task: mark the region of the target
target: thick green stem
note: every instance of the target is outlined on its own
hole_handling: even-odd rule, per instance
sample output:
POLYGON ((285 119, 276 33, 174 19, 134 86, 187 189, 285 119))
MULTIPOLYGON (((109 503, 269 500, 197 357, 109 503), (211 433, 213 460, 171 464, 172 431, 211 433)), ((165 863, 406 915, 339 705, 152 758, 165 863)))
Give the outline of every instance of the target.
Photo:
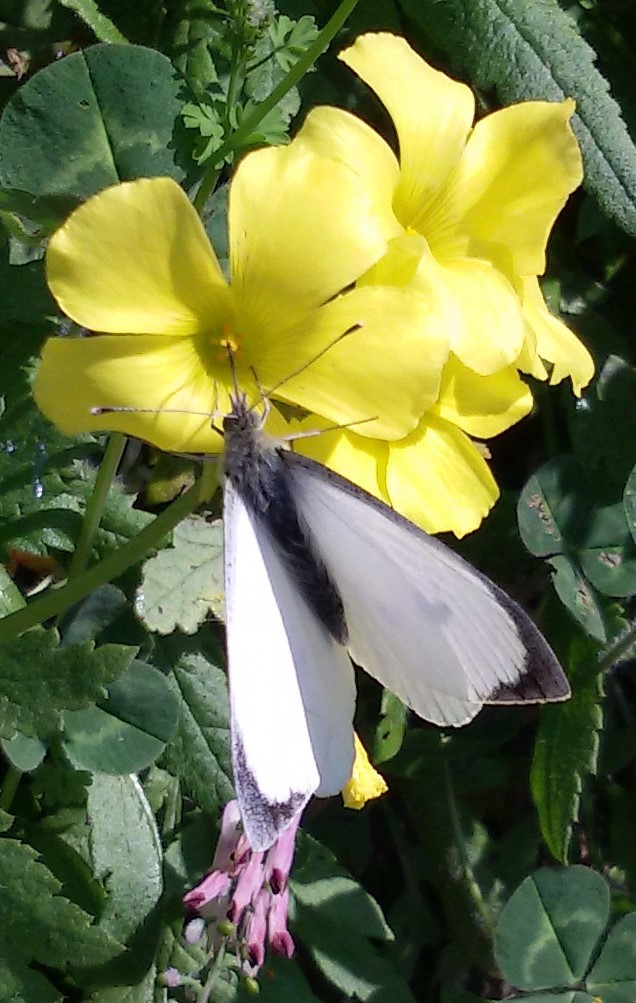
POLYGON ((76 548, 73 556, 68 576, 70 582, 83 572, 88 565, 95 535, 99 526, 106 505, 108 494, 114 478, 126 444, 126 437, 122 434, 117 432, 110 435, 105 453, 98 473, 93 491, 87 506, 76 548))
POLYGON ((477 913, 480 917, 491 941, 494 937, 495 924, 483 896, 469 859, 461 826, 450 769, 444 759, 442 764, 448 814, 455 845, 457 850, 465 886, 477 913))
POLYGON ((117 578, 129 567, 140 560, 150 551, 156 548, 170 531, 184 518, 195 510, 210 494, 210 467, 205 467, 203 474, 189 491, 177 499, 149 525, 125 545, 57 590, 52 589, 23 609, 19 610, 0 621, 0 642, 8 640, 29 629, 62 613, 102 585, 117 578))
POLYGON ((289 90, 294 87, 328 46, 357 4, 358 0, 342 0, 337 10, 308 49, 299 59, 286 76, 263 102, 243 121, 236 131, 228 138, 214 155, 196 196, 193 201, 195 208, 200 214, 219 176, 219 166, 230 152, 241 146, 243 140, 250 136, 260 122, 280 101, 289 90))
POLYGON ((12 765, 9 765, 0 792, 0 810, 9 811, 23 773, 12 765))

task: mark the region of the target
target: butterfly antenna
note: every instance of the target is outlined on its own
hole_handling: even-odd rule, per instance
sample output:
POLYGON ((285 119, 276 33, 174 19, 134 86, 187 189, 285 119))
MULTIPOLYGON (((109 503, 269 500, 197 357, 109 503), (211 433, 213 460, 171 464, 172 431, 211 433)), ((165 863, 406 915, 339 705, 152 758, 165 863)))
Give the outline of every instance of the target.
POLYGON ((338 336, 311 359, 276 383, 265 392, 261 386, 253 369, 252 370, 262 401, 264 402, 283 385, 306 370, 322 357, 344 338, 362 328, 363 323, 355 323, 345 331, 338 336))

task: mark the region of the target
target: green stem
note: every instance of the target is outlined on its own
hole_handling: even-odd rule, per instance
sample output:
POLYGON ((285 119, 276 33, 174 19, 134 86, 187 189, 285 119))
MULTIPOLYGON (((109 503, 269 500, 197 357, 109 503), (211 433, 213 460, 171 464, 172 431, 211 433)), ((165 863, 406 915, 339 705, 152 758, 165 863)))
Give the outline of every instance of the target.
POLYGON ((0 793, 0 809, 8 811, 10 808, 21 778, 22 772, 10 764, 4 779, 0 793))
POLYGON ((176 777, 172 780, 166 800, 166 804, 162 829, 162 834, 164 845, 168 845, 175 836, 181 804, 180 789, 179 781, 176 777))
POLYGON ((444 758, 442 764, 449 819, 455 843, 459 854, 461 866, 466 888, 478 914, 480 916, 491 941, 494 937, 495 924, 483 896, 468 857, 458 811, 450 770, 444 758))
POLYGON ((118 577, 129 567, 143 558, 148 552, 157 547, 169 532, 184 518, 191 513, 205 500, 210 497, 210 476, 208 472, 213 468, 209 465, 205 467, 202 475, 188 492, 178 498, 135 537, 118 550, 110 554, 100 562, 82 573, 58 590, 52 589, 23 609, 19 610, 0 621, 0 643, 16 636, 24 631, 44 622, 68 609, 97 588, 118 577))
POLYGON ((226 949, 224 941, 219 948, 214 961, 211 967, 206 981, 198 998, 197 1003, 209 1003, 213 989, 221 970, 226 949))
POLYGON ((284 79, 277 85, 269 96, 247 117, 243 121, 235 132, 226 140, 215 154, 203 179, 198 192, 193 201, 195 209, 200 213, 216 183, 219 172, 218 165, 222 164, 226 156, 238 147, 254 130, 259 123, 280 101, 289 90, 294 87, 328 46, 357 4, 359 0, 342 0, 337 10, 320 32, 312 45, 303 53, 284 79))
POLYGON ((76 548, 71 563, 68 576, 69 581, 75 578, 84 571, 88 565, 95 535, 99 526, 106 504, 109 491, 126 444, 126 437, 121 433, 116 432, 110 435, 105 453, 96 479, 93 491, 87 506, 76 548))

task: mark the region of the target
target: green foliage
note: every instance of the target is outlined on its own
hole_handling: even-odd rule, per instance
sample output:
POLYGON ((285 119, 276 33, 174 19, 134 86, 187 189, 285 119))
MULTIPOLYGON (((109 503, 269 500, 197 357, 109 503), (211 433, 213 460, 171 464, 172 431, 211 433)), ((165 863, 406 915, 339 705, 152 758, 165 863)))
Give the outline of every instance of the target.
POLYGON ((223 618, 222 525, 220 521, 211 524, 203 519, 193 517, 185 521, 175 530, 171 548, 164 550, 146 563, 141 584, 137 594, 137 612, 148 628, 162 634, 172 633, 177 628, 187 634, 192 634, 204 623, 209 614, 223 618))
MULTIPOLYGON (((171 39, 175 60, 198 97, 198 102, 186 104, 182 111, 185 127, 198 132, 194 147, 194 158, 200 166, 211 160, 218 167, 213 155, 223 147, 243 122, 251 118, 261 102, 266 100, 316 39, 318 31, 313 18, 306 14, 295 21, 284 15, 276 16, 272 4, 254 5, 254 14, 239 26, 231 21, 232 2, 224 16, 214 4, 183 4, 182 16, 171 39)), ((243 136, 242 147, 286 142, 292 117, 299 111, 300 100, 297 88, 290 88, 268 112, 260 116, 258 129, 243 136)))
POLYGON ((415 721, 398 698, 360 677, 356 726, 391 792, 359 813, 345 810, 337 799, 313 801, 304 817, 290 887, 294 959, 269 954, 258 981, 263 1003, 312 1003, 346 998, 388 1003, 493 999, 511 995, 541 1003, 630 1003, 636 995, 636 688, 634 684, 636 589, 636 388, 634 249, 627 236, 636 233, 636 157, 629 131, 636 123, 631 47, 636 17, 622 0, 364 0, 324 59, 320 31, 337 4, 294 0, 7 0, 0 25, 0 560, 0 999, 20 1003, 245 1003, 253 989, 228 955, 219 954, 210 987, 199 984, 209 946, 184 939, 183 897, 211 867, 222 808, 233 795, 223 634, 222 530, 220 520, 192 514, 213 493, 215 473, 194 490, 193 459, 167 460, 141 444, 129 443, 114 483, 108 484, 102 436, 65 437, 37 412, 30 392, 42 344, 49 335, 82 336, 50 296, 44 259, 48 238, 78 205, 108 185, 144 176, 172 176, 195 201, 222 266, 229 275, 228 194, 233 165, 253 146, 286 143, 313 105, 328 101, 364 116, 396 144, 376 101, 333 55, 357 34, 370 30, 401 31, 431 63, 468 81, 477 91, 479 112, 514 100, 575 98, 588 195, 572 199, 550 242, 545 295, 594 353, 598 375, 577 400, 568 388, 533 384, 535 416, 488 443, 503 497, 477 534, 452 544, 515 595, 540 623, 571 680, 572 699, 543 709, 487 707, 468 727, 443 731, 415 721), (18 552, 52 558, 50 575, 34 595, 12 570, 18 552), (168 970, 180 972, 181 985, 169 985, 168 970))
POLYGON ((596 772, 599 747, 599 734, 602 728, 601 683, 594 645, 577 638, 571 642, 567 664, 568 673, 573 689, 573 696, 566 703, 542 708, 535 746, 530 779, 532 794, 538 811, 543 836, 553 856, 564 863, 568 860, 573 823, 579 820, 581 794, 588 777, 596 772))
POLYGON ((76 966, 100 965, 110 961, 121 949, 121 944, 106 930, 93 925, 91 916, 60 894, 60 884, 46 867, 37 860, 35 852, 25 844, 4 837, 0 842, 0 873, 3 891, 0 913, 2 917, 0 949, 4 972, 0 968, 0 979, 4 979, 4 988, 24 992, 39 988, 53 1000, 59 998, 44 978, 37 978, 28 966, 32 962, 68 970, 76 966), (23 907, 29 901, 28 914, 23 907))
POLYGON ((580 1003, 600 998, 615 1003, 623 1003, 632 998, 636 982, 636 954, 635 950, 636 914, 632 913, 616 921, 607 929, 610 916, 610 891, 606 881, 598 874, 584 867, 573 867, 564 871, 541 870, 526 878, 505 907, 496 932, 495 947, 498 962, 505 977, 518 989, 532 991, 532 996, 518 995, 519 999, 559 1000, 569 990, 580 1003))

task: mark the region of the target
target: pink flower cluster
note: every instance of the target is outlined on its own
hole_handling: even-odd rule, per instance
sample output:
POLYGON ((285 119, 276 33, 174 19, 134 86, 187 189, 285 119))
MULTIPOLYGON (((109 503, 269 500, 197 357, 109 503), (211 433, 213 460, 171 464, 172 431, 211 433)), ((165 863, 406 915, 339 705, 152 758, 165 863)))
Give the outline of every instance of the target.
MULTIPOLYGON (((211 946, 220 942, 221 936, 228 936, 228 943, 234 946, 244 974, 254 978, 264 961, 266 942, 276 952, 289 958, 294 954, 294 943, 287 929, 287 915, 289 895, 288 884, 300 814, 269 850, 254 852, 241 828, 238 802, 234 800, 227 804, 222 817, 221 830, 211 870, 199 884, 183 897, 185 907, 196 912, 207 921, 211 946), (230 923, 231 933, 219 932, 218 926, 230 923)), ((197 939, 200 935, 200 921, 194 920, 186 929, 186 939, 197 939)))

